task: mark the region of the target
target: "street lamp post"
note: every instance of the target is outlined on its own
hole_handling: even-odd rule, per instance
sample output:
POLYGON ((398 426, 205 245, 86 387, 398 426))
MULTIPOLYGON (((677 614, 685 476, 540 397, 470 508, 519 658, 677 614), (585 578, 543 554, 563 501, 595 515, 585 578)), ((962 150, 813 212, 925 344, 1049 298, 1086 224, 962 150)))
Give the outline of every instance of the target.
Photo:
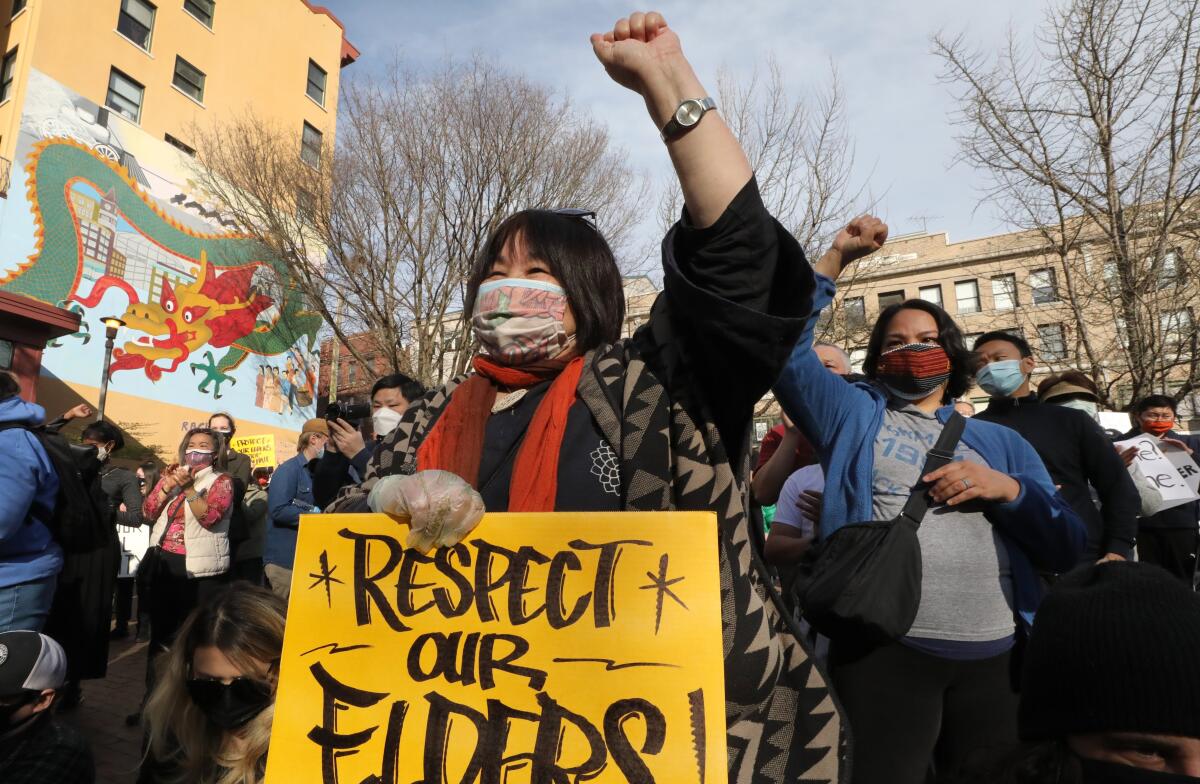
POLYGON ((115 317, 105 317, 101 319, 106 328, 105 355, 103 366, 96 421, 103 420, 105 409, 107 389, 109 380, 109 370, 114 342, 118 328, 124 326, 125 322, 115 317))

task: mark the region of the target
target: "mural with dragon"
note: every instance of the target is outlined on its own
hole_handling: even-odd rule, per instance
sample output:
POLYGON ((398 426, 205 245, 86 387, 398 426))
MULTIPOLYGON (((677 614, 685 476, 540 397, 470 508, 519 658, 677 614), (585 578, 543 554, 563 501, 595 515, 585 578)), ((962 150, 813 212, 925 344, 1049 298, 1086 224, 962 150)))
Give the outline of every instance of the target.
POLYGON ((53 99, 27 109, 23 122, 25 197, 33 222, 33 253, 13 260, 10 213, 20 188, 13 184, 0 239, 0 289, 80 312, 84 317, 80 332, 47 346, 46 369, 69 380, 93 384, 96 376, 73 378, 72 354, 85 355, 93 365, 99 317, 117 315, 126 323, 109 367, 112 388, 145 395, 146 381, 153 395, 188 384, 187 398, 196 405, 235 394, 221 406, 242 402, 259 410, 304 417, 315 387, 314 352, 322 318, 307 309, 283 262, 186 190, 186 176, 174 171, 171 178, 148 172, 128 150, 132 145, 142 151, 165 142, 131 138, 142 132, 51 83, 53 99), (287 409, 264 406, 261 377, 286 370, 291 384, 287 409), (250 357, 245 373, 237 372, 250 357))

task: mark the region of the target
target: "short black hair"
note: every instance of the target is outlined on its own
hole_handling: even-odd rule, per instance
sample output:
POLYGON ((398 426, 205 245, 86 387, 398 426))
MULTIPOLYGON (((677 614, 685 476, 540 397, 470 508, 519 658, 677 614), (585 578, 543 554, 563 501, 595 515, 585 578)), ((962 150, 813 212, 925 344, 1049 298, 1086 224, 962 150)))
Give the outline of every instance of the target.
POLYGON ((952 317, 942 308, 933 303, 918 299, 912 299, 889 306, 881 312, 871 332, 862 370, 867 377, 875 380, 887 328, 900 310, 920 310, 932 316, 938 328, 938 342, 949 357, 951 368, 950 375, 942 402, 948 402, 964 394, 971 387, 973 374, 970 354, 966 348, 962 333, 952 317))
POLYGON ((216 412, 210 415, 208 422, 210 427, 214 417, 223 417, 227 419, 230 425, 230 430, 229 439, 231 439, 236 433, 237 428, 235 419, 229 413, 222 411, 216 412))
POLYGON ((269 478, 273 473, 273 467, 267 466, 261 466, 253 469, 252 474, 252 479, 257 480, 263 478, 269 478))
POLYGON ((103 443, 114 442, 114 452, 119 451, 124 448, 125 444, 123 436, 118 428, 108 421, 96 421, 87 425, 82 432, 81 439, 88 439, 103 443))
POLYGON ((1159 407, 1169 407, 1173 412, 1177 413, 1177 404, 1174 398, 1167 395, 1159 394, 1154 394, 1143 397, 1139 400, 1134 407, 1134 414, 1139 415, 1150 408, 1159 407))
POLYGON ((515 213, 500 224, 487 243, 467 281, 467 294, 464 307, 467 318, 471 317, 480 285, 485 281, 506 243, 516 235, 521 237, 530 256, 545 262, 566 293, 576 325, 576 345, 580 353, 620 340, 625 312, 622 278, 611 249, 598 229, 585 218, 563 215, 549 210, 533 209, 515 213))
POLYGON ((975 340, 971 350, 976 352, 983 344, 993 341, 1004 341, 1009 343, 1017 348, 1022 358, 1032 357, 1032 351, 1029 343, 1022 337, 1003 330, 997 330, 984 333, 975 340))
POLYGON ((20 385, 15 375, 8 371, 0 371, 0 400, 6 400, 12 397, 18 396, 20 392, 20 385))
POLYGON ((402 396, 410 403, 420 399, 425 395, 426 390, 420 382, 402 373, 394 373, 383 376, 376 380, 371 389, 370 395, 372 399, 377 392, 382 389, 398 388, 402 396))

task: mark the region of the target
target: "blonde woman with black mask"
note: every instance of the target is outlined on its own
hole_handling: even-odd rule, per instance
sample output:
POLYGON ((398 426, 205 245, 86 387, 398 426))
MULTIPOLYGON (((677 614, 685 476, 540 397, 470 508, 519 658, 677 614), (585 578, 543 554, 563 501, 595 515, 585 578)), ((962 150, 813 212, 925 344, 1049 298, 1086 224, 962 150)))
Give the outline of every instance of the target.
POLYGON ((283 644, 286 604, 267 589, 240 584, 197 608, 185 622, 168 654, 162 658, 158 683, 147 703, 144 715, 150 745, 138 779, 139 784, 255 784, 263 780, 271 731, 279 662, 283 644))

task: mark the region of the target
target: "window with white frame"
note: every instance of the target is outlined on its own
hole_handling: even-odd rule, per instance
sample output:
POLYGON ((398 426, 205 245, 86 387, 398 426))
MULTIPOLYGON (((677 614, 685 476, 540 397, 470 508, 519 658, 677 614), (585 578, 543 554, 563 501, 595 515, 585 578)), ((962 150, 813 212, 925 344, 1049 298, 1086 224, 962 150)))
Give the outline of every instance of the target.
POLYGON ((301 159, 313 167, 319 167, 322 149, 323 139, 322 133, 309 123, 305 122, 302 130, 301 159))
POLYGON ((1016 279, 1014 274, 1003 274, 991 278, 991 286, 993 302, 993 308, 997 310, 1012 310, 1017 306, 1016 279))
POLYGON ((1032 293, 1032 300, 1034 304, 1044 304, 1059 301, 1055 270, 1051 268, 1045 268, 1031 271, 1028 278, 1028 283, 1032 293))
POLYGON ((938 305, 940 308, 943 304, 942 289, 940 284, 938 285, 924 286, 919 288, 918 295, 920 299, 938 305))
POLYGON ((121 0, 119 15, 117 25, 117 31, 136 45, 148 51, 150 47, 155 15, 156 7, 145 0, 121 0))
POLYGON ((0 64, 0 102, 6 101, 12 97, 15 74, 15 67, 18 49, 15 47, 7 53, 0 64))
POLYGON ((198 102, 203 102, 206 75, 201 71, 181 57, 177 56, 172 82, 175 87, 198 102))
POLYGON ((955 288, 957 311, 960 314, 980 312, 980 300, 977 280, 973 280, 959 281, 955 283, 955 288))
POLYGON ((145 87, 115 68, 111 70, 105 105, 133 122, 139 122, 145 87))
POLYGON ((324 106, 327 76, 326 71, 310 59, 308 65, 308 70, 306 92, 309 97, 320 105, 324 106))
POLYGON ((189 14, 207 27, 211 29, 213 25, 213 17, 215 9, 215 4, 214 0, 184 0, 183 5, 184 10, 189 14))
POLYGON ((1037 325, 1037 329, 1041 350, 1041 358, 1047 362, 1059 362, 1067 359, 1067 352, 1063 327, 1061 324, 1037 325))

